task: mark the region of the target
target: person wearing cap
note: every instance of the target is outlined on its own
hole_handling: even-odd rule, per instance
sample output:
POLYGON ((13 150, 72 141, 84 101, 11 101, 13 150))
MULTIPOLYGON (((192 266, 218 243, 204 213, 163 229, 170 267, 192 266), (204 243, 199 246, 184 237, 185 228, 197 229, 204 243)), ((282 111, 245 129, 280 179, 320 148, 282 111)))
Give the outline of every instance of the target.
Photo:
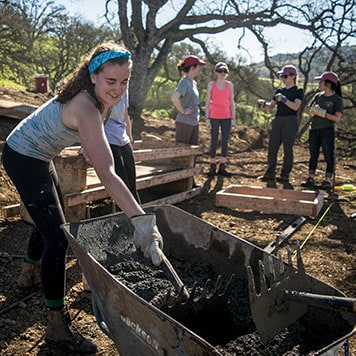
POLYGON ((298 128, 298 113, 304 97, 304 93, 302 88, 298 88, 297 84, 297 71, 295 66, 291 65, 286 65, 276 74, 282 78, 284 86, 276 90, 275 95, 269 103, 262 99, 258 100, 258 107, 271 110, 277 105, 277 110, 272 125, 270 133, 268 149, 268 165, 264 175, 260 179, 264 181, 274 181, 275 177, 277 162, 277 157, 280 146, 283 144, 284 153, 283 164, 280 175, 276 180, 283 183, 289 183, 289 176, 293 166, 293 147, 298 128))
POLYGON ((194 145, 198 145, 199 141, 199 93, 195 79, 200 74, 202 66, 203 66, 207 63, 194 55, 189 55, 177 65, 178 71, 183 76, 180 80, 177 87, 173 93, 171 99, 178 112, 175 120, 176 138, 176 142, 194 145))
POLYGON ((309 165, 309 176, 301 185, 308 188, 330 189, 332 186, 331 181, 334 175, 335 162, 334 161, 334 148, 335 130, 334 132, 335 123, 339 123, 341 119, 343 110, 343 102, 340 82, 336 73, 328 71, 317 77, 314 79, 319 81, 319 91, 313 99, 310 107, 311 127, 309 133, 309 150, 310 154, 309 165), (320 150, 322 148, 323 153, 326 164, 326 170, 324 178, 320 185, 316 185, 315 180, 315 176, 320 150))
POLYGON ((206 108, 206 125, 210 131, 211 135, 210 152, 210 169, 207 176, 214 176, 216 173, 217 162, 216 161, 216 155, 219 133, 219 127, 221 127, 221 155, 219 167, 217 173, 222 176, 231 177, 231 173, 226 170, 226 165, 228 150, 228 144, 231 128, 236 125, 234 95, 234 87, 232 82, 226 80, 229 70, 227 64, 223 62, 219 62, 215 66, 216 81, 210 81, 207 87, 206 108))

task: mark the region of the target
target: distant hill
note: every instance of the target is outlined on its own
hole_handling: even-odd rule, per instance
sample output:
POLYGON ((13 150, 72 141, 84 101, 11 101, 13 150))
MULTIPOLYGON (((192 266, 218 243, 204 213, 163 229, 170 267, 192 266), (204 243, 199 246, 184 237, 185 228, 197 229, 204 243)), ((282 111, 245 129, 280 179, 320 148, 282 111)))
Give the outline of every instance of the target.
MULTIPOLYGON (((271 63, 275 66, 276 70, 282 68, 286 64, 291 64, 295 66, 299 69, 299 58, 300 52, 296 53, 288 54, 278 54, 270 57, 271 63)), ((330 51, 326 50, 321 50, 313 60, 310 73, 310 78, 313 78, 321 73, 325 70, 327 63, 326 63, 330 56, 330 51)), ((269 71, 265 66, 264 62, 260 62, 252 65, 255 69, 260 75, 262 77, 269 78, 269 71)), ((353 63, 356 56, 356 46, 347 46, 342 48, 343 53, 345 58, 351 58, 353 63)), ((302 61, 304 64, 308 63, 313 52, 308 51, 303 55, 302 61)), ((303 79, 303 75, 299 73, 301 81, 303 79)))

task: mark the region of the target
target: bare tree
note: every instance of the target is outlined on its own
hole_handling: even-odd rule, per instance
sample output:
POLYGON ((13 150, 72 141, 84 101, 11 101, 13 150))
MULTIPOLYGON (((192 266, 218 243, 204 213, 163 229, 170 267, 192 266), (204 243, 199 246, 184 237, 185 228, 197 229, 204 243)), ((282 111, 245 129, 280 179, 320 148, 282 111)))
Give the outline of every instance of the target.
POLYGON ((264 3, 263 7, 257 0, 252 7, 248 4, 252 1, 207 1, 203 0, 171 1, 165 0, 161 1, 153 0, 144 1, 138 0, 106 0, 107 18, 112 21, 112 14, 109 10, 113 4, 117 4, 117 12, 123 43, 133 54, 134 64, 131 83, 130 81, 131 100, 130 107, 135 109, 136 113, 140 114, 144 106, 146 96, 153 81, 169 56, 173 44, 188 39, 199 44, 199 34, 216 34, 232 28, 241 28, 254 25, 264 26, 273 26, 281 21, 276 11, 278 0, 270 0, 269 5, 264 3), (175 17, 158 27, 160 13, 168 8, 177 13, 175 17))
MULTIPOLYGON (((303 3, 299 1, 297 6, 287 5, 280 5, 281 24, 282 23, 308 30, 313 38, 312 43, 305 47, 303 51, 299 53, 298 59, 296 65, 304 78, 303 84, 306 95, 302 109, 307 105, 316 92, 308 90, 308 84, 312 81, 314 76, 324 71, 333 71, 337 72, 343 85, 350 86, 354 88, 356 83, 356 47, 351 45, 355 43, 356 35, 355 23, 356 13, 355 0, 330 0, 328 1, 301 4, 303 3), (295 18, 302 18, 307 26, 293 23, 295 18), (318 73, 311 69, 316 67, 318 68, 318 73)), ((264 50, 265 65, 270 71, 271 79, 275 78, 276 65, 271 63, 268 43, 263 35, 263 28, 254 24, 247 28, 254 34, 261 44, 264 50)), ((346 104, 352 107, 355 106, 354 90, 345 92, 346 104)))
POLYGON ((70 17, 66 15, 61 15, 59 20, 51 31, 51 40, 52 46, 46 46, 48 39, 47 37, 43 39, 43 44, 38 42, 36 47, 35 64, 37 72, 41 73, 43 72, 47 74, 51 80, 50 84, 53 91, 59 80, 71 73, 73 70, 82 59, 83 55, 89 52, 96 45, 106 40, 111 39, 117 35, 112 31, 105 27, 96 28, 88 23, 83 23, 78 17, 70 17), (42 47, 46 48, 45 52, 42 47))
POLYGON ((11 1, 6 1, 0 4, 1 30, 1 42, 0 51, 2 60, 3 70, 9 70, 15 77, 20 78, 23 83, 27 86, 29 85, 29 78, 34 75, 33 70, 34 56, 36 44, 44 36, 49 35, 51 29, 55 24, 61 11, 63 11, 64 7, 54 5, 54 1, 48 1, 45 3, 39 0, 33 0, 29 1, 23 0, 15 0, 11 1))
POLYGON ((170 0, 106 0, 106 14, 108 21, 118 20, 123 42, 133 54, 134 64, 130 86, 131 96, 131 107, 139 115, 143 107, 147 94, 154 80, 170 54, 173 44, 187 39, 200 45, 204 51, 208 60, 212 60, 208 49, 198 35, 220 33, 228 29, 241 28, 251 31, 261 43, 265 51, 265 63, 271 70, 271 77, 274 77, 275 69, 269 59, 268 44, 263 34, 265 28, 279 24, 283 24, 308 31, 316 38, 320 46, 326 46, 336 51, 340 50, 330 43, 330 36, 337 36, 333 23, 334 19, 340 31, 347 23, 347 34, 339 32, 339 36, 343 35, 344 39, 339 38, 339 42, 345 43, 346 39, 353 35, 353 14, 352 5, 355 0, 330 0, 312 3, 308 0, 291 1, 281 0, 271 0, 262 2, 253 0, 228 0, 224 1, 196 0, 178 1, 170 0), (175 12, 176 16, 166 21, 158 26, 160 17, 168 9, 175 12))
POLYGON ((68 16, 64 7, 55 5, 55 1, 37 0, 13 0, 0 2, 0 59, 1 69, 4 76, 16 78, 16 82, 29 87, 33 85, 33 78, 36 73, 45 73, 49 78, 49 83, 52 90, 60 79, 69 74, 92 47, 103 41, 117 36, 115 32, 107 27, 96 27, 92 24, 83 22, 78 18, 68 16))

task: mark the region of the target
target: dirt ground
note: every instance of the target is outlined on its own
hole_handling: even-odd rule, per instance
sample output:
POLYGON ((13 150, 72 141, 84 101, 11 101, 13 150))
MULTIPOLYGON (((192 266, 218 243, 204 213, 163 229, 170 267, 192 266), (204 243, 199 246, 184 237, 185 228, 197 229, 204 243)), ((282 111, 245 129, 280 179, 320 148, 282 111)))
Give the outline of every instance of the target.
MULTIPOLYGON (((224 208, 215 206, 215 193, 231 184, 266 187, 266 183, 260 182, 257 178, 265 171, 268 133, 262 130, 239 126, 231 134, 228 170, 234 174, 231 178, 214 177, 209 179, 206 174, 209 164, 208 149, 210 140, 208 131, 203 124, 200 131, 203 154, 198 156, 196 164, 203 166, 204 172, 196 177, 196 182, 204 187, 204 193, 190 200, 177 204, 180 208, 201 218, 228 232, 246 240, 260 247, 265 247, 299 217, 295 215, 263 213, 224 208)), ((41 294, 37 292, 29 294, 19 293, 16 288, 16 281, 32 227, 17 216, 5 219, 1 208, 20 202, 17 193, 0 164, 0 351, 0 355, 61 355, 60 351, 49 348, 44 341, 46 314, 41 294)), ((302 255, 307 273, 335 287, 350 297, 356 297, 355 249, 356 245, 355 220, 351 217, 356 211, 355 192, 338 192, 333 196, 325 192, 325 203, 317 219, 307 218, 306 222, 289 238, 289 242, 294 245, 298 239, 302 245, 302 255)), ((67 302, 75 318, 74 323, 81 332, 96 342, 99 350, 98 355, 113 355, 118 354, 114 344, 99 328, 93 315, 91 303, 91 293, 83 290, 80 269, 74 255, 69 253, 67 269, 67 302)), ((306 144, 296 143, 295 148, 295 161, 289 187, 277 182, 277 188, 301 190, 300 183, 306 177, 308 160, 308 149, 306 144)), ((336 185, 356 184, 355 158, 348 152, 337 152, 336 175, 336 185)), ((166 140, 174 140, 174 124, 172 120, 144 117, 144 127, 135 126, 135 132, 144 131, 158 136, 166 140)), ((8 90, 0 87, 1 98, 38 105, 48 99, 48 95, 8 90)), ((0 151, 8 133, 19 121, 0 118, 0 151)), ((356 355, 356 336, 349 339, 349 355, 356 355)), ((325 162, 320 162, 318 175, 321 180, 325 162)))

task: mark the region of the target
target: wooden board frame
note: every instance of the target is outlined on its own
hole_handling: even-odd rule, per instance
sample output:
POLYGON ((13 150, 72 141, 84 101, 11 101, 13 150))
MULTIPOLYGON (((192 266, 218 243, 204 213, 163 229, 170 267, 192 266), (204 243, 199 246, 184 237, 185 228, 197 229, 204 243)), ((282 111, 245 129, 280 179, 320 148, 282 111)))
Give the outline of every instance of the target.
POLYGON ((313 191, 297 191, 285 189, 269 188, 254 186, 231 185, 226 188, 216 193, 215 204, 217 206, 247 210, 259 211, 267 213, 290 214, 294 215, 309 216, 315 218, 319 213, 324 203, 324 197, 322 193, 313 191))

